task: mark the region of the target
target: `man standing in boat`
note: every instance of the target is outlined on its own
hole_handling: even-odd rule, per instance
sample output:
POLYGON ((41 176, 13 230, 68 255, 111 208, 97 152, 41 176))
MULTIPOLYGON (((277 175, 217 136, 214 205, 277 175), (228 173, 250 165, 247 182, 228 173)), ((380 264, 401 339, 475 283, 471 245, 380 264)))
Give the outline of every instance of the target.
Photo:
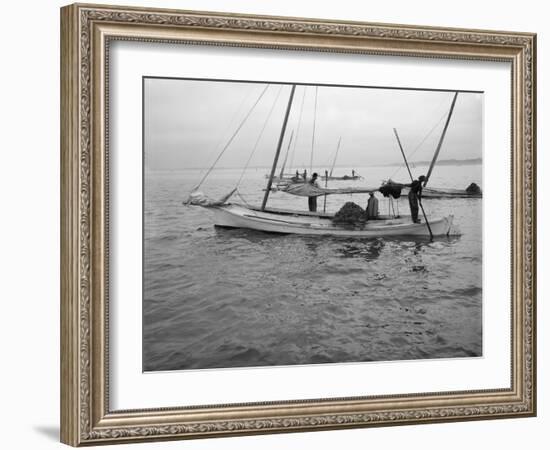
POLYGON ((375 197, 374 192, 369 192, 369 197, 366 210, 367 220, 370 220, 375 219, 378 217, 379 213, 378 199, 375 197))
POLYGON ((421 202, 422 190, 422 184, 426 178, 422 175, 416 180, 415 180, 410 184, 404 185, 410 187, 410 190, 408 194, 409 204, 413 223, 420 223, 420 220, 418 219, 419 205, 420 200, 421 202))
MULTIPOLYGON (((308 201, 309 211, 312 212, 316 212, 317 210, 317 196, 310 196, 308 197, 308 201)), ((313 173, 312 178, 307 182, 316 188, 320 188, 317 182, 318 175, 317 173, 313 173)))

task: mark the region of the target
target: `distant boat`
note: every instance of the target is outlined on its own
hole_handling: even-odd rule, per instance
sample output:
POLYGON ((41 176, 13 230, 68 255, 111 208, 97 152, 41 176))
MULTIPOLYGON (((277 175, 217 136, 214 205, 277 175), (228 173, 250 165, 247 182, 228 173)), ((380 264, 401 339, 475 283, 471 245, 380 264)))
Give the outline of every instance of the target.
MULTIPOLYGON (((303 174, 296 175, 295 173, 286 173, 282 175, 275 175, 272 180, 276 182, 283 181, 288 181, 297 182, 304 181, 303 174)), ((339 176, 323 175, 318 178, 325 180, 334 181, 341 180, 348 181, 359 180, 363 178, 362 176, 358 175, 347 175, 339 176)), ((265 174, 265 178, 269 180, 269 174, 265 174)))
POLYGON ((350 181, 358 180, 363 178, 353 170, 352 171, 351 175, 333 176, 333 173, 337 158, 339 151, 341 147, 341 136, 338 141, 338 142, 330 170, 330 171, 326 170, 324 175, 319 178, 323 179, 327 181, 332 180, 343 180, 350 181))
MULTIPOLYGON (((273 180, 291 180, 291 179, 296 177, 296 174, 294 173, 285 173, 283 174, 277 175, 273 177, 273 180)), ((265 178, 268 179, 269 179, 270 175, 269 174, 265 174, 265 178)))
POLYGON ((326 180, 346 180, 344 181, 357 180, 361 179, 363 178, 359 175, 352 175, 334 176, 327 175, 329 176, 327 176, 324 175, 319 178, 326 180))

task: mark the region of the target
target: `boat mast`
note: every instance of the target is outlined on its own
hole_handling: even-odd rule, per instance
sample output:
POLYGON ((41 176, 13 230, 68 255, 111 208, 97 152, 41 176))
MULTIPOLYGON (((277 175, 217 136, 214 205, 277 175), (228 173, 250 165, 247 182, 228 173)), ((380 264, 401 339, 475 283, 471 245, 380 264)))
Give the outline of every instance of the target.
POLYGON ((334 158, 329 175, 330 176, 332 177, 334 166, 335 168, 335 165, 337 157, 340 147, 341 142, 341 138, 340 136, 338 142, 337 147, 334 158))
POLYGON ((270 175, 264 196, 261 207, 261 211, 264 211, 271 190, 273 179, 277 165, 284 137, 294 95, 296 87, 295 83, 292 87, 284 119, 282 126, 274 160, 270 175))
POLYGON ((318 86, 316 86, 315 93, 314 113, 313 120, 312 142, 311 146, 310 161, 310 174, 314 173, 313 172, 313 159, 315 140, 316 122, 317 106, 318 90, 318 86))
POLYGON ((284 171, 287 161, 293 138, 294 132, 294 130, 292 130, 288 145, 284 160, 281 169, 279 179, 282 180, 284 175, 284 171))
POLYGON ((424 187, 425 187, 430 177, 436 161, 440 152, 445 135, 454 109, 458 94, 458 90, 454 95, 452 102, 446 121, 436 150, 428 171, 426 175, 426 179, 424 181, 424 187))

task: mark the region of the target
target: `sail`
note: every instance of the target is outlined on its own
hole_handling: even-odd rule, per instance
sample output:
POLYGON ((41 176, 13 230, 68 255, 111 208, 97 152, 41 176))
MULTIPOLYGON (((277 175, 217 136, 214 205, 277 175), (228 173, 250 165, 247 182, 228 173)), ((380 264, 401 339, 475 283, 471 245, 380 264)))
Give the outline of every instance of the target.
POLYGON ((312 197, 335 194, 351 194, 368 193, 378 191, 379 187, 349 187, 333 189, 319 187, 311 184, 312 183, 291 183, 281 188, 281 191, 288 193, 288 194, 305 197, 312 197))
POLYGON ((229 199, 237 190, 235 187, 232 191, 217 200, 211 198, 207 196, 203 193, 199 191, 193 191, 189 196, 182 204, 189 205, 200 206, 207 207, 220 206, 226 203, 229 199))

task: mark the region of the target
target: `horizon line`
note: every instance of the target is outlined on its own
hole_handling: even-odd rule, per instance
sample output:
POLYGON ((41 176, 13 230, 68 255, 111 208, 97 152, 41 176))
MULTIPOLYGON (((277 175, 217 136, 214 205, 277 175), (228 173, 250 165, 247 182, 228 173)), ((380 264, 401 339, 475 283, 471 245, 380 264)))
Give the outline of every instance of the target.
MULTIPOLYGON (((403 162, 391 162, 387 163, 379 163, 368 166, 358 165, 355 166, 351 165, 335 165, 334 168, 349 168, 353 169, 355 167, 387 167, 403 165, 403 162)), ((455 159, 450 159, 440 160, 438 164, 445 164, 454 163, 458 164, 466 162, 474 162, 481 163, 483 162, 481 157, 475 157, 477 158, 455 159)), ((202 166, 198 167, 160 168, 146 167, 150 170, 167 170, 171 171, 178 170, 206 170, 210 168, 207 166, 202 166)), ((242 169, 242 166, 227 166, 223 167, 218 167, 214 170, 231 170, 242 169)), ((431 161, 425 160, 421 160, 419 161, 410 161, 409 164, 425 165, 429 165, 431 161)), ((259 166, 249 166, 246 170, 255 169, 269 169, 272 167, 268 165, 261 165, 259 166)), ((303 172, 304 169, 292 169, 291 171, 299 170, 299 172, 303 172)), ((309 164, 303 164, 306 171, 309 164)))

